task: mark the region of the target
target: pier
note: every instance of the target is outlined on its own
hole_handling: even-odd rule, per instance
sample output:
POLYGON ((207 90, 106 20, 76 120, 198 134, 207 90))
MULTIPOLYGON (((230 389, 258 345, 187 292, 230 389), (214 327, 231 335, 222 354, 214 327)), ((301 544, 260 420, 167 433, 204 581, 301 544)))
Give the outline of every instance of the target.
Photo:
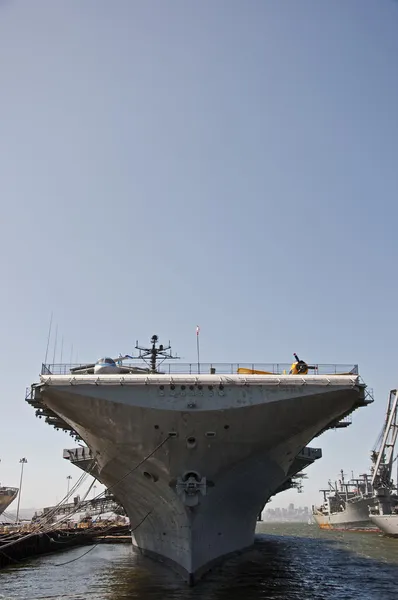
POLYGON ((17 564, 28 558, 44 554, 59 552, 72 547, 93 544, 110 542, 131 541, 130 530, 129 526, 114 525, 105 527, 92 527, 76 529, 65 528, 59 528, 48 531, 38 531, 29 533, 23 532, 10 532, 0 534, 0 569, 9 566, 17 564))
POLYGON ((45 507, 40 515, 37 516, 41 523, 54 521, 57 516, 72 517, 76 512, 83 513, 87 512, 90 516, 101 515, 110 512, 116 513, 119 515, 124 515, 125 513, 124 509, 116 499, 107 489, 102 496, 88 500, 81 500, 79 494, 73 498, 73 502, 66 502, 56 506, 45 507))

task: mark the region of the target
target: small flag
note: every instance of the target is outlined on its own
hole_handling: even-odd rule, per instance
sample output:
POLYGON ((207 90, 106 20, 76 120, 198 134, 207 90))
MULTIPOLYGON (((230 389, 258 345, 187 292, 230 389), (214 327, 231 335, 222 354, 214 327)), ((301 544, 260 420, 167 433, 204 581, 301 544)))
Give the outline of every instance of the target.
POLYGON ((198 336, 200 331, 200 327, 198 325, 196 328, 196 335, 198 336))

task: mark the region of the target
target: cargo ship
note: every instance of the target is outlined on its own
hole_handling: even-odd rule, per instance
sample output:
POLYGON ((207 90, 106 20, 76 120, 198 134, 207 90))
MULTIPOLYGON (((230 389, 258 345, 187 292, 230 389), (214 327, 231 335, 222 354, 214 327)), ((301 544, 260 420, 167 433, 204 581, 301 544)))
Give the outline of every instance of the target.
POLYGON ((392 514, 398 509, 397 485, 392 478, 392 469, 395 462, 394 454, 396 441, 398 433, 398 399, 397 390, 390 390, 388 401, 385 420, 377 441, 371 453, 371 464, 370 473, 361 475, 357 480, 353 478, 346 483, 342 469, 339 482, 332 484, 329 479, 329 489, 320 490, 323 494, 323 504, 312 509, 313 516, 319 527, 325 529, 378 532, 381 530, 391 535, 398 530, 398 518, 392 514))
POLYGON ((359 531, 377 531, 377 527, 372 522, 369 515, 371 507, 375 506, 376 500, 371 482, 371 474, 363 474, 346 482, 343 470, 341 470, 339 481, 332 483, 329 479, 329 488, 320 490, 323 494, 323 504, 318 507, 312 507, 312 514, 315 521, 321 529, 325 529, 359 531))

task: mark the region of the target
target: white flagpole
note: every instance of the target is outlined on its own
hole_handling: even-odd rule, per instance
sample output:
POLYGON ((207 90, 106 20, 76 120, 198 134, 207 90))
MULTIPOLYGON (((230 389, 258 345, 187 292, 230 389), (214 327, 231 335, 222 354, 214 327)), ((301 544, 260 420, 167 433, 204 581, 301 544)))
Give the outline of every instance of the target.
POLYGON ((198 370, 198 374, 200 374, 200 356, 199 339, 199 335, 200 329, 198 325, 196 328, 197 347, 197 360, 198 370))

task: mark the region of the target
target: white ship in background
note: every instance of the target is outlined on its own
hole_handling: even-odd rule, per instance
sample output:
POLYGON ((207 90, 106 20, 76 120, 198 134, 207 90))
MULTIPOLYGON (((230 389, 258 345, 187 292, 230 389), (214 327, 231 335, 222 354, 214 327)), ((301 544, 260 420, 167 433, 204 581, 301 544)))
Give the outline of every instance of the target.
POLYGON ((329 480, 327 489, 320 490, 323 494, 323 505, 316 507, 312 506, 312 514, 315 521, 321 529, 325 529, 355 531, 377 531, 377 528, 370 519, 370 508, 376 505, 376 501, 375 492, 371 483, 372 475, 366 473, 361 475, 357 478, 352 477, 347 482, 342 469, 340 475, 339 483, 329 480))
POLYGON ((361 474, 359 478, 346 481, 342 469, 339 484, 329 481, 329 489, 320 490, 324 496, 324 503, 318 507, 313 507, 313 516, 319 527, 323 529, 376 531, 381 530, 390 535, 398 535, 398 513, 398 506, 397 485, 393 478, 393 467, 396 461, 395 448, 398 432, 398 394, 396 389, 390 391, 388 400, 385 420, 378 439, 371 453, 371 464, 370 473, 361 474))
POLYGON ((0 482, 0 516, 5 512, 10 504, 14 501, 18 494, 18 488, 15 488, 6 486, 2 486, 0 482))
POLYGON ((257 517, 270 497, 290 486, 294 477, 321 455, 320 449, 306 446, 312 439, 327 429, 346 425, 344 418, 357 408, 370 403, 356 367, 309 366, 297 358, 290 369, 282 365, 181 365, 174 362, 169 350, 158 343, 157 336, 152 336, 150 348, 137 347, 140 356, 108 359, 85 365, 43 365, 40 382, 32 385, 26 399, 49 424, 78 436, 88 446, 64 451, 64 455, 77 465, 93 474, 117 497, 131 520, 133 544, 143 552, 172 565, 192 584, 216 562, 253 544, 257 517))
POLYGON ((10 504, 14 501, 17 496, 18 492, 18 488, 15 488, 3 486, 0 485, 0 516, 5 512, 10 504))
POLYGON ((398 435, 398 390, 393 388, 390 392, 385 421, 383 429, 380 436, 381 442, 378 451, 374 452, 372 457, 375 464, 372 481, 376 490, 376 505, 370 511, 370 518, 373 524, 376 526, 385 534, 392 537, 398 537, 398 473, 395 485, 393 478, 393 468, 396 464, 398 456, 396 452, 396 446, 398 435))

